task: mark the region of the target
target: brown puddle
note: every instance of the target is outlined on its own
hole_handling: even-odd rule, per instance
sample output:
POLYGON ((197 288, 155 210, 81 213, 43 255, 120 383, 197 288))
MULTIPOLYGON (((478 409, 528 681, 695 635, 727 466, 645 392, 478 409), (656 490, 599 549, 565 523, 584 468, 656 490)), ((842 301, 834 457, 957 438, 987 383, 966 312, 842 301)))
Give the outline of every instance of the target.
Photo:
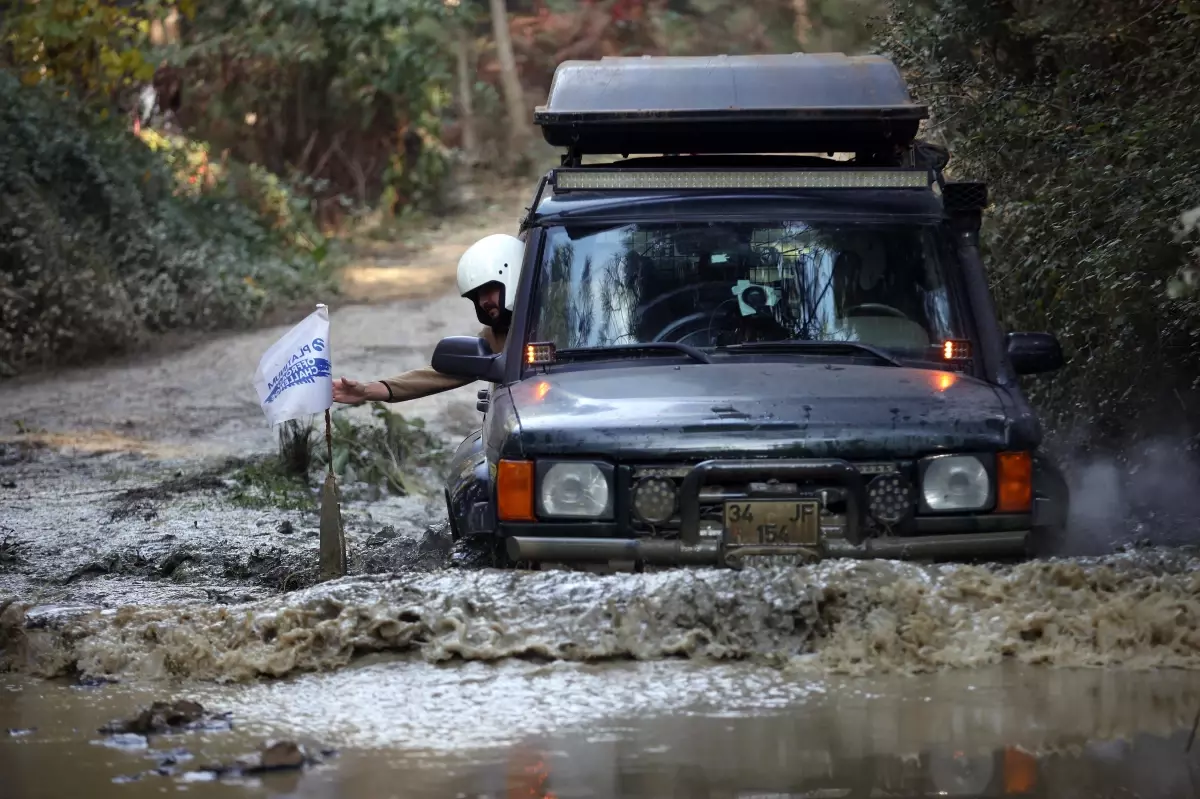
POLYGON ((413 659, 373 658, 337 672, 240 686, 145 687, 110 685, 88 688, 10 677, 0 682, 0 794, 7 799, 78 796, 131 799, 181 793, 198 797, 788 797, 895 796, 1182 797, 1200 795, 1200 743, 1185 753, 1191 723, 1200 704, 1200 683, 1190 671, 1069 670, 1010 664, 913 676, 807 677, 758 666, 671 661, 605 664, 503 662, 436 665, 413 659), (96 729, 155 700, 183 697, 232 713, 233 728, 126 739, 117 747, 96 729), (255 750, 267 738, 292 738, 314 749, 337 749, 323 764, 299 771, 222 782, 197 769, 255 750))

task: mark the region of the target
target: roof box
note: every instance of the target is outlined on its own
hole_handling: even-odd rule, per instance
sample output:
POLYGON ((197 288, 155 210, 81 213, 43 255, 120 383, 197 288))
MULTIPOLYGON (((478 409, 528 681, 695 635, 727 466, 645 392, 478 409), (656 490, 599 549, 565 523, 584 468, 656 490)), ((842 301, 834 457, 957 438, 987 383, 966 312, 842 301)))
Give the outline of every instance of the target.
POLYGON ((692 154, 834 152, 876 152, 911 143, 928 109, 912 101, 905 81, 892 61, 879 56, 847 56, 840 54, 682 57, 608 57, 595 61, 565 61, 557 67, 546 104, 535 109, 535 120, 550 145, 573 148, 577 154, 692 154))

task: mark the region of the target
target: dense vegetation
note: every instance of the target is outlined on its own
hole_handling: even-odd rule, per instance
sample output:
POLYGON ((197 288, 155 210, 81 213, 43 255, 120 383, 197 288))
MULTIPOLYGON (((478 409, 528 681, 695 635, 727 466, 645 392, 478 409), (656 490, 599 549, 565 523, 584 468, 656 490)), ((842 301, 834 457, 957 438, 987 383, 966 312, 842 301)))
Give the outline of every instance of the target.
POLYGON ((885 46, 908 71, 916 92, 933 107, 935 127, 952 147, 954 172, 990 182, 994 204, 985 218, 987 256, 996 294, 1009 329, 1049 329, 1061 336, 1070 363, 1059 375, 1030 382, 1035 396, 1064 442, 1119 441, 1133 434, 1200 432, 1200 293, 1194 292, 1196 260, 1176 225, 1181 216, 1200 203, 1200 25, 1200 5, 1179 0, 894 0, 885 46))
POLYGON ((52 359, 77 361, 93 355, 126 351, 153 333, 179 328, 208 329, 240 325, 256 319, 266 303, 305 299, 328 275, 322 264, 326 245, 287 193, 260 170, 240 166, 207 178, 209 185, 191 190, 205 175, 190 167, 187 150, 176 150, 165 138, 158 141, 169 150, 166 158, 114 122, 95 119, 91 110, 44 87, 22 87, 10 73, 0 72, 0 370, 8 373, 52 359), (258 201, 252 205, 243 198, 249 193, 258 201))
POLYGON ((138 82, 153 77, 150 35, 170 11, 157 3, 125 4, 93 1, 25 3, 4 13, 0 79, 0 373, 126 351, 155 333, 176 329, 212 329, 249 323, 273 306, 294 301, 307 302, 329 282, 328 244, 313 224, 303 201, 263 167, 211 155, 206 143, 147 129, 136 135, 125 112, 135 101, 138 82))
POLYGON ((1034 395, 1064 439, 1112 439, 1154 429, 1200 431, 1200 299, 1195 230, 1189 238, 1176 222, 1200 201, 1200 77, 1193 76, 1200 39, 1200 5, 1183 0, 762 0, 751 5, 725 0, 317 0, 44 0, 5 6, 0 16, 0 372, 119 351, 162 330, 249 324, 273 307, 311 299, 336 266, 327 237, 359 211, 439 206, 455 153, 486 166, 519 167, 530 138, 528 111, 544 97, 557 62, 619 54, 862 50, 874 44, 900 61, 953 153, 952 171, 989 181, 995 199, 984 225, 995 290, 1009 328, 1055 330, 1064 341, 1071 364, 1059 375, 1030 382, 1034 395), (160 112, 135 124, 139 89, 153 80, 160 112))

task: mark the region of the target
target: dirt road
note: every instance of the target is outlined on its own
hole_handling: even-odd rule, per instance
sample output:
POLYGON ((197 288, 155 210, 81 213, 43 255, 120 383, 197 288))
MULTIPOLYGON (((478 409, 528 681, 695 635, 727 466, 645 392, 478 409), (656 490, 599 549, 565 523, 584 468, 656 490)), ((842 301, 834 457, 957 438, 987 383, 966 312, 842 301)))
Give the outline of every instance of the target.
MULTIPOLYGON (((0 441, 15 439, 18 424, 49 433, 47 440, 91 451, 122 449, 179 456, 242 454, 273 448, 275 439, 263 417, 251 380, 261 355, 288 327, 283 326, 209 337, 185 350, 118 361, 0 384, 0 441)), ((344 270, 344 299, 313 298, 330 304, 333 366, 337 374, 372 380, 426 364, 434 345, 442 336, 472 333, 479 327, 469 304, 452 293, 457 258, 476 239, 494 232, 515 232, 527 188, 506 187, 494 190, 477 211, 413 233, 413 249, 396 256, 383 246, 361 256, 344 270)), ((402 413, 422 417, 448 434, 457 435, 476 422, 475 389, 469 388, 403 405, 402 413)))
MULTIPOLYGON (((317 518, 309 509, 232 505, 226 460, 271 452, 278 442, 262 413, 251 381, 261 355, 287 329, 287 325, 206 337, 184 348, 26 378, 0 385, 0 600, 5 594, 38 600, 118 604, 131 601, 206 601, 214 597, 250 598, 310 582, 315 555, 317 518)), ((409 233, 405 248, 369 247, 345 269, 343 299, 315 298, 331 306, 332 363, 336 374, 368 381, 427 364, 435 343, 444 336, 473 333, 479 327, 471 306, 453 291, 457 258, 476 239, 493 232, 515 232, 528 187, 493 186, 470 212, 409 233)), ((379 571, 411 561, 412 548, 444 514, 440 495, 433 494, 345 504, 345 516, 354 571, 379 571)), ((476 387, 469 387, 393 407, 405 416, 422 418, 451 447, 478 425, 476 387)), ((371 412, 366 406, 349 412, 361 420, 371 412)))

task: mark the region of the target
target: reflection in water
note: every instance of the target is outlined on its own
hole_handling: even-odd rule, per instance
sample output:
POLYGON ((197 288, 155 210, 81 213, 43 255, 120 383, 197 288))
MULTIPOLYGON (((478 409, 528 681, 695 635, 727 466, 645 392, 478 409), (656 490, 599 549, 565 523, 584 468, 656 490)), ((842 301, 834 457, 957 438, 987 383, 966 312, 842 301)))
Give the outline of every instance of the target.
POLYGON ((911 796, 1038 797, 1184 797, 1200 795, 1200 750, 1184 754, 1191 722, 1200 701, 1200 684, 1190 672, 1071 671, 1011 666, 914 677, 826 678, 815 684, 746 664, 657 663, 601 665, 505 663, 444 666, 393 660, 282 683, 148 693, 122 685, 85 691, 44 683, 16 681, 0 692, 0 728, 38 728, 25 737, 0 734, 0 763, 5 799, 75 796, 138 799, 185 787, 190 797, 543 797, 866 797, 911 796), (154 698, 186 695, 235 714, 233 732, 152 738, 147 748, 116 749, 97 744, 96 726, 154 698), (315 769, 230 784, 196 772, 206 763, 230 761, 272 736, 341 748, 338 757, 315 769), (170 754, 188 754, 166 775, 149 773, 170 754))

